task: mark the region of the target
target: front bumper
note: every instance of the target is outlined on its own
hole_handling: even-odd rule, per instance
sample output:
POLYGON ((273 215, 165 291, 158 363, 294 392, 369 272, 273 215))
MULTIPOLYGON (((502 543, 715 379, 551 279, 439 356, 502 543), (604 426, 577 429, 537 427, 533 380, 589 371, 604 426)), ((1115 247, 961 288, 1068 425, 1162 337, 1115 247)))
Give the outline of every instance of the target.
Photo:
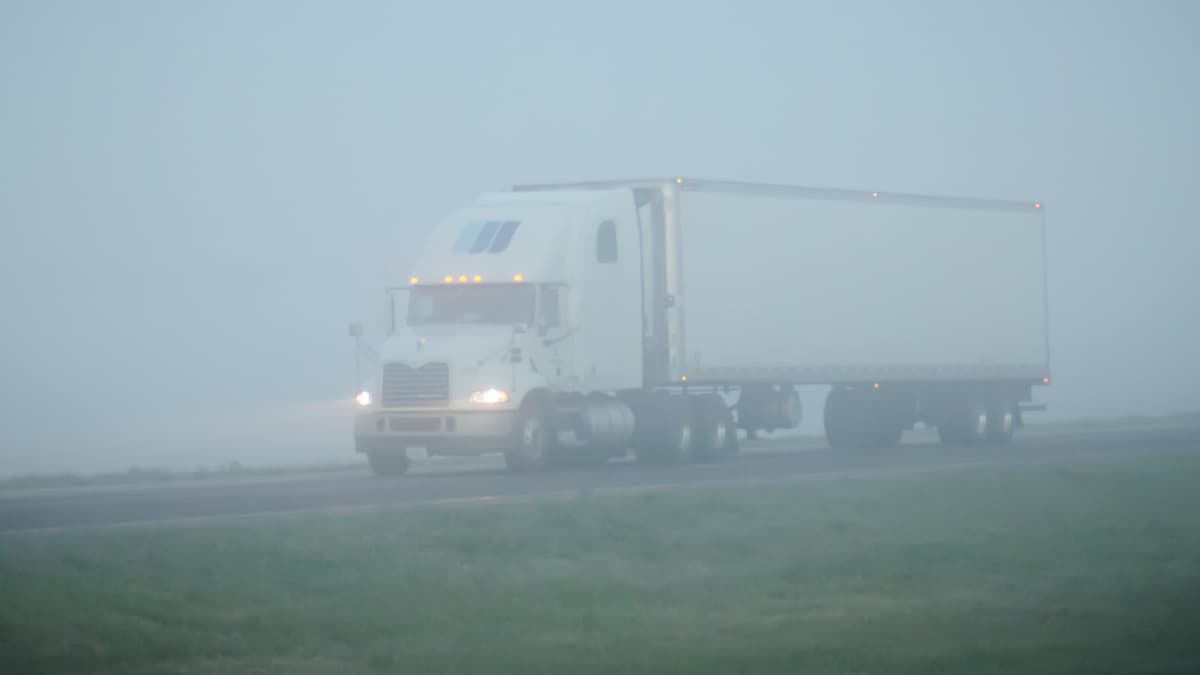
POLYGON ((499 411, 411 410, 402 411, 382 409, 359 414, 355 421, 356 450, 363 453, 372 449, 422 447, 435 454, 477 454, 504 450, 506 442, 511 439, 516 416, 516 410, 499 411))

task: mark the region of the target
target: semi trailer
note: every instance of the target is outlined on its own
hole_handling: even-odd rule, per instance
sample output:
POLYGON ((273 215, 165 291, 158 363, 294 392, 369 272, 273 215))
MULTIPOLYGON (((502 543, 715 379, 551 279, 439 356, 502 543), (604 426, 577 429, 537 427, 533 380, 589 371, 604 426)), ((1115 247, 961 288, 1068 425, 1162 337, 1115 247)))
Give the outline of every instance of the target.
POLYGON ((1044 208, 1039 202, 999 201, 672 178, 517 186, 510 192, 487 194, 449 215, 431 231, 406 283, 388 289, 388 318, 377 369, 358 395, 355 444, 378 474, 403 474, 412 448, 446 456, 501 452, 513 471, 534 471, 548 465, 597 463, 630 452, 646 463, 707 460, 738 449, 740 434, 794 428, 802 419, 797 386, 829 386, 823 413, 825 436, 834 449, 897 445, 903 431, 919 423, 935 428, 945 445, 1003 444, 1021 426, 1035 386, 1050 383, 1044 208))

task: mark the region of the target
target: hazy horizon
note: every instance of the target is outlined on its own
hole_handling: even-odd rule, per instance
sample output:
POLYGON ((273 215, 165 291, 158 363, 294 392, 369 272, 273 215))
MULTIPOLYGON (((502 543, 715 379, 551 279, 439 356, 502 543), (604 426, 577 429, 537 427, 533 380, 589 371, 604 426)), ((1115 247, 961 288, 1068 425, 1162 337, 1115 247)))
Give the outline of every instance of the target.
MULTIPOLYGON (((10 1, 0 6, 0 199, 3 308, 0 476, 30 472, 352 460, 353 351, 345 324, 376 319, 385 279, 403 276, 434 221, 479 194, 517 183, 676 175, 857 189, 1039 201, 1047 208, 1053 386, 1035 392, 1050 408, 1044 419, 1167 414, 1199 410, 1200 273, 1193 259, 1200 242, 1192 196, 1200 175, 1199 6, 1189 3, 838 4, 748 3, 475 3, 299 2, 207 3, 10 1)), ((820 432, 820 409, 809 398, 803 430, 820 432)))

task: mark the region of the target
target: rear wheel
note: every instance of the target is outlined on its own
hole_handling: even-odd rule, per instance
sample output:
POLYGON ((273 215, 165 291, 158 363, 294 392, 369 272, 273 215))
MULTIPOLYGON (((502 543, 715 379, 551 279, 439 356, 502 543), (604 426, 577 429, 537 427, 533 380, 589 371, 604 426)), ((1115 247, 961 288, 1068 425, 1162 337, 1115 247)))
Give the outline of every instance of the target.
POLYGON ((1005 396, 996 396, 988 407, 986 437, 987 442, 995 444, 1001 444, 1009 442, 1012 438, 1015 425, 1015 404, 1005 396))
POLYGON ((694 431, 694 455, 700 459, 712 459, 727 451, 731 442, 736 443, 736 430, 732 416, 723 398, 716 394, 706 394, 698 396, 689 397, 694 431))
POLYGON ((824 428, 827 441, 832 448, 840 449, 856 447, 860 444, 858 431, 853 414, 855 408, 852 394, 849 389, 841 388, 834 388, 829 393, 826 399, 824 411, 824 428))
POLYGON ((727 410, 727 418, 729 425, 728 433, 721 451, 727 454, 733 454, 740 452, 740 443, 738 431, 739 426, 735 419, 731 410, 727 410))
POLYGON ((635 452, 639 461, 645 463, 676 463, 690 461, 693 456, 695 437, 692 416, 686 397, 661 394, 649 394, 642 397, 639 405, 635 410, 635 452))
POLYGON ((875 421, 869 445, 878 448, 887 448, 894 447, 900 444, 903 432, 902 426, 898 423, 885 417, 881 417, 875 421))
POLYGON ((660 452, 663 460, 669 463, 683 463, 692 461, 695 457, 696 441, 694 419, 686 396, 664 396, 664 413, 662 420, 660 452))
POLYGON ((979 445, 987 439, 989 424, 989 409, 982 396, 972 394, 963 398, 950 408, 946 417, 938 427, 938 431, 941 442, 945 445, 979 445))

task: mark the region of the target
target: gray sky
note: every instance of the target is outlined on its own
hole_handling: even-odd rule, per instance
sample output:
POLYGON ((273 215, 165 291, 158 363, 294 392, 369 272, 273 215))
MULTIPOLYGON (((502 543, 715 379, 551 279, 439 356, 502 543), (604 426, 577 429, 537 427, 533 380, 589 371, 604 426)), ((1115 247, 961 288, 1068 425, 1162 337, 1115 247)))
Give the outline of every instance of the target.
POLYGON ((440 215, 483 191, 529 181, 672 175, 1044 201, 1048 206, 1054 387, 1042 393, 1058 417, 1154 414, 1200 409, 1200 315, 1196 186, 1200 181, 1200 5, 1193 3, 750 3, 56 2, 0 3, 0 259, 0 473, 347 458, 352 447, 344 400, 353 386, 347 320, 373 316, 386 275, 405 272, 423 235, 440 215))

